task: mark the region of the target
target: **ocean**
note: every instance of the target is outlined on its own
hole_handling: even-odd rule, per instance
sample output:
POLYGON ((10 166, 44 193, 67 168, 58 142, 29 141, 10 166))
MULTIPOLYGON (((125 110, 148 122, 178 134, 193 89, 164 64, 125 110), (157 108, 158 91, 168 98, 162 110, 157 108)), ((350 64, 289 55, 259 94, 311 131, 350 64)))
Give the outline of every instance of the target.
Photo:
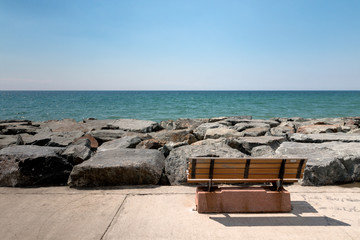
POLYGON ((256 119, 268 119, 274 117, 294 117, 315 118, 360 116, 360 91, 0 91, 0 120, 19 119, 25 119, 35 121, 40 121, 70 118, 80 121, 87 118, 106 119, 115 119, 124 118, 150 120, 157 121, 182 118, 207 118, 221 116, 238 116, 249 115, 256 119))

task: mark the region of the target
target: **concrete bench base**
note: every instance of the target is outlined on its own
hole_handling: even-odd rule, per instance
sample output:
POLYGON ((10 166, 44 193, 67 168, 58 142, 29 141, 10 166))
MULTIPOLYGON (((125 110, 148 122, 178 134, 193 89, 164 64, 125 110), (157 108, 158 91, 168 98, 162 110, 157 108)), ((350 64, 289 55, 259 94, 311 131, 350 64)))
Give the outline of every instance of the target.
POLYGON ((195 200, 198 213, 250 213, 290 212, 291 208, 290 193, 284 189, 281 191, 271 191, 269 187, 233 187, 215 188, 214 191, 208 192, 206 187, 197 187, 195 200))

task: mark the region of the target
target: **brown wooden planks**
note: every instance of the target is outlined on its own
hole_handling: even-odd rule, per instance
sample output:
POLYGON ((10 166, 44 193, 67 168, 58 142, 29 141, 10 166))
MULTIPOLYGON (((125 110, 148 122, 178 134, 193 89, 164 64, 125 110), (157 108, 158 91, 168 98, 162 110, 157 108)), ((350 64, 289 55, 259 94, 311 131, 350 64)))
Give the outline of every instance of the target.
MULTIPOLYGON (((268 158, 244 158, 240 159, 234 158, 222 158, 200 157, 198 158, 189 158, 188 173, 188 179, 191 183, 192 180, 199 181, 209 181, 209 177, 210 163, 213 158, 213 163, 214 161, 212 175, 213 181, 247 182, 258 181, 256 180, 265 181, 269 180, 274 181, 278 179, 282 161, 285 160, 284 178, 284 182, 291 182, 296 181, 300 163, 302 159, 289 158, 285 159, 280 158, 276 159, 268 158), (249 170, 245 174, 246 162, 250 160, 249 170), (195 171, 193 171, 191 162, 194 159, 196 160, 195 171)), ((301 166, 300 177, 302 179, 306 161, 304 158, 305 163, 301 166)))

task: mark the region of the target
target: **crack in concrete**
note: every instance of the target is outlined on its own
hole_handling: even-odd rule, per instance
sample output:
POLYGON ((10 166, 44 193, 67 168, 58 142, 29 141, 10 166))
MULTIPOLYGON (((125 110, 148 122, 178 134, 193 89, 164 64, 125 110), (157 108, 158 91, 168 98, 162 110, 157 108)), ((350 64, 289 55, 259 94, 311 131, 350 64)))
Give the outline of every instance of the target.
POLYGON ((116 217, 120 211, 120 210, 124 204, 128 196, 128 195, 127 193, 124 199, 120 205, 112 219, 107 227, 105 231, 101 237, 100 240, 103 240, 104 238, 104 237, 108 231, 114 221, 116 217))

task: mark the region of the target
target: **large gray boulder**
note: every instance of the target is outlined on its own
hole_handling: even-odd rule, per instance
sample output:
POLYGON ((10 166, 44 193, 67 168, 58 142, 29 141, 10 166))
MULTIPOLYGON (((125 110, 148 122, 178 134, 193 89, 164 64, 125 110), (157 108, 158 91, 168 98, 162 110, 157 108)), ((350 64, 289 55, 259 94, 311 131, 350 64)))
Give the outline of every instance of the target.
POLYGON ((65 148, 51 147, 47 147, 19 145, 17 146, 11 146, 0 150, 0 186, 26 186, 49 185, 62 185, 66 184, 67 180, 73 166, 64 158, 61 155, 65 148))
POLYGON ((290 140, 296 142, 315 143, 319 143, 335 141, 346 142, 360 142, 360 134, 356 134, 338 133, 317 134, 307 134, 295 133, 290 136, 290 140))
POLYGON ((203 157, 207 156, 220 157, 245 157, 246 155, 237 150, 230 147, 224 143, 218 143, 220 144, 202 145, 191 145, 179 147, 172 150, 168 156, 165 161, 165 173, 171 185, 177 185, 185 183, 186 181, 187 157, 203 157))
POLYGON ((346 183, 357 181, 360 181, 360 143, 356 142, 349 143, 339 142, 309 143, 285 142, 275 151, 277 156, 308 158, 307 165, 305 169, 303 183, 305 185, 326 185, 346 183))
POLYGON ((74 187, 99 186, 129 185, 150 184, 157 184, 159 181, 164 168, 164 156, 158 150, 140 149, 117 149, 115 150, 111 150, 98 152, 91 158, 81 164, 75 166, 72 171, 68 181, 69 186, 74 187))

